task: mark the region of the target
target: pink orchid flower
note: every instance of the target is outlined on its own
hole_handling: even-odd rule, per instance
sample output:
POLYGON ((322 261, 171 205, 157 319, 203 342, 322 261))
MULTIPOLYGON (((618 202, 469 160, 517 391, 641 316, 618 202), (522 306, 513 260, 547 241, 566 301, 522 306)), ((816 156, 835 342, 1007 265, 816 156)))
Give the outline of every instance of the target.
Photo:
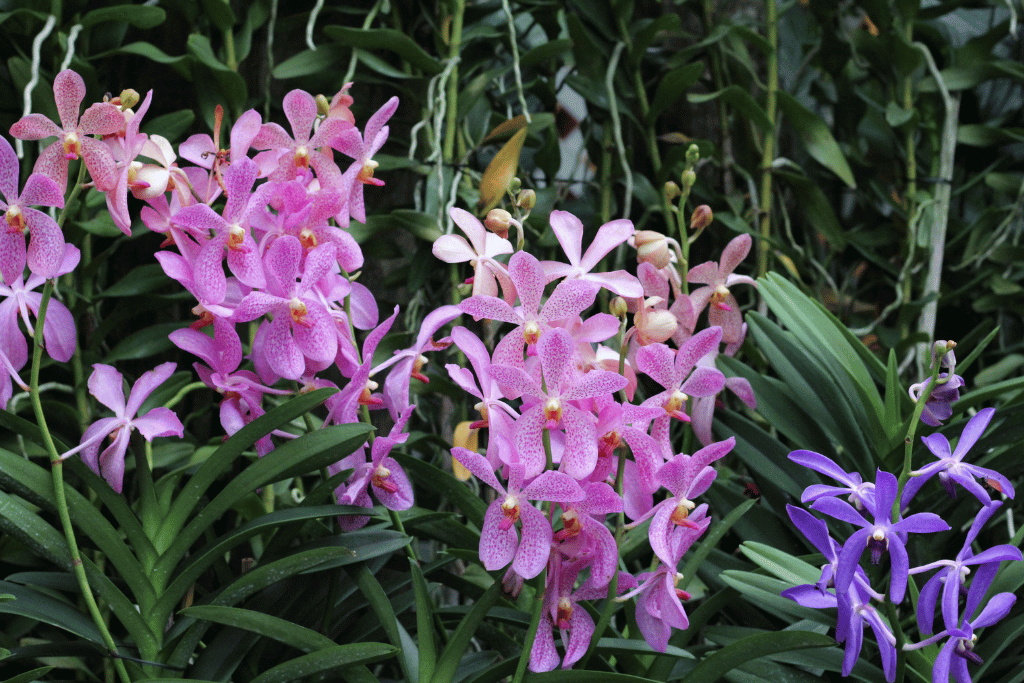
POLYGON ((586 495, 575 480, 562 472, 546 471, 525 486, 524 468, 519 464, 508 465, 509 480, 507 489, 499 482, 486 458, 465 448, 455 447, 451 451, 454 458, 483 482, 492 488, 500 495, 486 510, 481 536, 479 551, 480 559, 488 571, 500 569, 512 562, 512 570, 525 579, 531 579, 540 574, 548 560, 553 535, 551 526, 543 512, 527 502, 531 500, 552 501, 566 503, 581 501, 586 495), (522 537, 517 534, 515 527, 520 521, 522 525, 522 537))
POLYGON ((156 407, 140 417, 135 417, 146 398, 174 373, 176 365, 169 361, 142 375, 133 387, 126 402, 124 395, 122 375, 112 366, 96 364, 88 382, 90 392, 101 403, 114 411, 115 416, 100 419, 92 424, 84 433, 80 445, 62 454, 61 460, 81 451, 83 460, 95 472, 102 475, 117 493, 121 493, 122 489, 126 455, 131 431, 136 428, 148 442, 157 437, 176 435, 183 438, 183 426, 175 414, 166 407, 156 407), (109 435, 114 441, 100 453, 101 441, 109 435))
POLYGON ((514 251, 510 242, 487 230, 479 220, 467 211, 459 208, 453 208, 448 212, 453 221, 465 233, 469 240, 457 235, 444 235, 435 240, 432 251, 437 258, 447 263, 460 263, 468 261, 474 269, 472 295, 498 296, 498 282, 500 282, 506 301, 511 303, 515 296, 515 288, 508 276, 506 266, 494 258, 500 254, 510 254, 514 251))
POLYGON ((730 344, 739 339, 742 333, 742 318, 738 302, 728 289, 735 284, 750 284, 756 286, 756 282, 751 277, 732 274, 735 269, 749 253, 753 241, 749 234, 742 234, 731 240, 724 250, 719 264, 710 261, 697 265, 690 269, 687 276, 687 282, 705 284, 690 294, 694 310, 698 314, 706 305, 710 305, 708 317, 710 326, 720 326, 723 330, 723 341, 730 344))
POLYGON ((643 289, 636 277, 622 270, 600 273, 591 272, 610 251, 627 240, 634 232, 633 223, 626 219, 618 219, 602 225, 587 251, 581 255, 584 227, 581 221, 571 213, 556 210, 550 214, 550 224, 570 263, 546 262, 542 264, 548 282, 561 278, 590 280, 623 297, 635 298, 643 296, 643 289))
MULTIPOLYGON (((6 355, 13 367, 22 368, 28 359, 28 343, 18 327, 19 314, 29 335, 33 336, 35 332, 29 313, 37 316, 42 298, 42 293, 33 291, 47 280, 42 276, 34 273, 24 282, 20 273, 9 285, 0 283, 0 352, 6 355)), ((44 347, 52 359, 66 363, 73 355, 76 345, 76 331, 73 317, 65 305, 55 298, 50 298, 43 328, 44 347)), ((54 273, 55 277, 72 271, 79 264, 80 252, 75 246, 64 244, 62 263, 54 273)))
POLYGON ((367 120, 361 137, 356 128, 350 125, 343 127, 349 123, 342 118, 328 117, 323 124, 336 123, 341 134, 336 135, 328 142, 333 148, 353 158, 353 162, 338 182, 334 183, 331 179, 321 180, 323 187, 338 185, 346 196, 347 201, 336 217, 339 227, 348 228, 350 216, 362 224, 366 222, 365 204, 363 190, 364 185, 384 186, 384 182, 373 175, 379 164, 372 158, 388 139, 389 127, 385 125, 397 109, 399 102, 398 97, 393 97, 367 120))
POLYGON ((66 191, 69 161, 82 157, 97 188, 104 192, 115 188, 117 179, 115 162, 108 148, 101 141, 89 136, 115 134, 125 127, 125 118, 118 107, 109 103, 94 103, 79 119, 79 111, 86 94, 85 83, 81 76, 70 70, 64 70, 55 77, 53 88, 62 128, 40 114, 30 114, 14 124, 9 132, 13 137, 24 140, 38 140, 55 136, 59 139, 42 151, 33 170, 48 176, 58 184, 62 194, 66 191))
POLYGON ((4 210, 4 224, 0 226, 0 273, 4 282, 11 283, 23 274, 26 262, 32 272, 46 278, 54 277, 64 253, 64 237, 58 225, 49 215, 29 207, 39 205, 63 208, 64 198, 57 184, 47 176, 35 173, 29 176, 22 192, 18 193, 19 164, 14 150, 5 138, 0 137, 0 192, 6 201, 0 201, 0 209, 4 210), (24 232, 27 227, 30 235, 29 245, 26 252, 24 232))

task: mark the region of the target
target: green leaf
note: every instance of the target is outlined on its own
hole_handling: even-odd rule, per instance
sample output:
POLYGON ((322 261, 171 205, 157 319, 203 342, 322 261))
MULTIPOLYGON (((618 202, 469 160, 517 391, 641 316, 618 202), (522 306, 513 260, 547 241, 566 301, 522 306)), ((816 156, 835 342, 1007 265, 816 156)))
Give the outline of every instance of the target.
POLYGON ((418 562, 409 557, 409 563, 416 606, 417 646, 419 661, 419 682, 424 683, 430 683, 434 680, 433 676, 437 660, 437 654, 435 646, 432 615, 434 610, 428 586, 418 562))
POLYGON ((904 396, 908 399, 898 375, 898 366, 895 351, 890 348, 887 369, 885 396, 885 409, 883 424, 891 438, 895 437, 903 421, 901 406, 903 402, 900 398, 904 396))
POLYGON ((340 42, 342 45, 365 49, 378 49, 394 52, 419 69, 432 76, 440 73, 443 69, 441 63, 427 53, 405 33, 392 29, 361 29, 342 26, 326 26, 323 33, 340 42))
POLYGON ((696 550, 692 551, 682 571, 684 577, 679 587, 684 590, 696 575, 696 569, 706 558, 713 548, 717 547, 720 540, 745 513, 756 503, 756 499, 746 500, 735 508, 719 523, 712 523, 710 531, 705 534, 696 550))
POLYGON ((189 55, 171 56, 155 46, 146 42, 133 42, 118 48, 113 53, 118 54, 125 54, 142 56, 157 63, 172 67, 184 79, 191 80, 191 71, 190 66, 194 59, 189 55))
POLYGON ((236 22, 236 18, 230 4, 227 0, 200 0, 203 7, 204 14, 215 27, 221 31, 226 31, 231 29, 236 22))
POLYGON ((143 125, 144 132, 150 135, 159 135, 171 142, 179 140, 191 127, 195 119, 195 113, 190 109, 184 109, 162 115, 146 121, 143 125))
POLYGON ((392 657, 400 652, 399 648, 379 643, 353 643, 345 645, 340 645, 308 654, 272 668, 252 679, 250 683, 290 683, 310 676, 331 673, 340 673, 348 667, 376 662, 392 657))
POLYGON ((130 24, 141 29, 149 29, 158 26, 166 20, 166 12, 160 7, 137 4, 121 4, 92 10, 87 13, 80 22, 83 28, 87 28, 103 22, 114 22, 120 24, 130 24))
MULTIPOLYGON (((92 219, 87 221, 74 221, 75 225, 91 234, 108 238, 119 237, 124 234, 115 224, 111 215, 107 212, 102 212, 92 219)), ((166 281, 166 275, 164 279, 166 281)))
POLYGON ((422 460, 397 452, 392 452, 392 456, 405 470, 410 478, 422 486, 432 490, 446 494, 471 523, 478 528, 482 528, 484 516, 488 505, 472 492, 466 484, 458 480, 452 475, 422 460))
POLYGON ((567 670, 563 671, 554 671, 537 674, 529 674, 524 680, 528 683, 651 683, 651 679, 626 674, 600 671, 567 670))
POLYGON ((160 264, 148 264, 133 268, 126 276, 107 289, 97 294, 97 298, 112 297, 119 298, 147 294, 166 286, 168 279, 160 264))
MULTIPOLYGON (((418 680, 418 663, 414 647, 407 649, 403 648, 403 636, 404 630, 398 621, 392 606, 385 591, 378 580, 365 564, 359 567, 356 577, 357 584, 379 621, 381 626, 394 646, 400 650, 399 663, 407 683, 418 680)), ((441 683, 449 683, 440 679, 436 679, 441 683)))
POLYGON ((104 358, 103 363, 113 365, 118 361, 148 358, 161 354, 176 348, 169 338, 171 332, 186 326, 185 322, 167 322, 156 324, 137 331, 123 338, 104 358))
MULTIPOLYGON (((173 569, 195 541, 204 534, 209 527, 244 496, 267 485, 325 467, 349 455, 364 442, 372 428, 367 425, 358 423, 331 426, 299 437, 279 446, 265 456, 257 460, 230 481, 218 495, 193 519, 180 531, 163 554, 154 569, 154 574, 167 574, 173 569)), ((165 521, 160 534, 170 527, 165 521)))
POLYGON ((571 40, 567 38, 562 38, 544 43, 525 52, 520 59, 520 66, 525 67, 534 66, 542 64, 571 50, 572 44, 571 40))
POLYGON ((293 397, 281 405, 270 410, 234 434, 215 451, 189 480, 174 502, 153 544, 164 551, 178 534, 185 520, 213 482, 245 451, 251 447, 257 440, 297 418, 320 404, 335 393, 336 389, 325 388, 293 397))
POLYGON ((821 570, 791 555, 766 544, 746 540, 740 547, 741 552, 754 562, 780 579, 794 585, 813 584, 817 582, 821 576, 821 570))
POLYGON ((97 644, 103 646, 103 638, 90 618, 65 602, 33 590, 31 588, 0 580, 0 591, 14 595, 16 599, 12 601, 0 602, 0 613, 18 615, 55 626, 97 644))
POLYGON ((740 665, 757 658, 787 651, 808 648, 828 647, 836 645, 834 639, 824 635, 807 631, 773 631, 750 636, 737 641, 719 650, 703 660, 686 676, 682 679, 683 683, 713 683, 740 665))
POLYGON ((778 171, 772 173, 793 187, 796 195, 800 197, 798 204, 800 210, 805 214, 808 226, 820 232, 836 250, 844 249, 847 243, 844 229, 832 207, 832 203, 818 184, 812 180, 802 175, 778 171))
POLYGON ((459 624, 441 655, 435 670, 435 683, 451 683, 455 675, 459 662, 469 646, 471 639, 484 619, 499 597, 501 590, 501 581, 494 581, 484 594, 474 605, 471 611, 459 624))
POLYGON ((748 119, 764 131, 770 133, 773 128, 772 123, 763 109, 746 90, 738 85, 731 85, 718 91, 711 93, 691 93, 687 95, 687 100, 693 104, 701 104, 713 101, 721 98, 744 117, 748 119))
POLYGON ((825 122, 816 114, 805 107, 788 93, 780 90, 777 94, 779 106, 799 135, 811 157, 834 172, 852 189, 856 189, 856 183, 846 158, 825 122))
POLYGON ((332 647, 336 644, 329 638, 310 629, 278 617, 247 609, 223 606, 205 605, 196 605, 180 611, 183 615, 226 625, 250 631, 306 652, 311 652, 332 647))
POLYGON ((650 106, 648 122, 653 122, 662 111, 672 104, 696 83, 704 73, 705 67, 702 62, 695 62, 675 69, 666 74, 659 82, 650 106))
POLYGON ((307 49, 288 58, 275 66, 273 72, 273 78, 282 80, 307 76, 312 74, 324 72, 328 70, 341 60, 346 51, 342 45, 329 44, 318 47, 316 51, 307 49))
POLYGON ((31 683, 37 680, 41 680, 43 676, 55 667, 53 666, 46 666, 31 670, 7 679, 1 683, 31 683))
POLYGON ((648 47, 661 35, 670 35, 679 30, 681 22, 679 15, 672 13, 667 13, 652 20, 634 34, 630 49, 630 59, 635 63, 639 63, 644 56, 648 47))

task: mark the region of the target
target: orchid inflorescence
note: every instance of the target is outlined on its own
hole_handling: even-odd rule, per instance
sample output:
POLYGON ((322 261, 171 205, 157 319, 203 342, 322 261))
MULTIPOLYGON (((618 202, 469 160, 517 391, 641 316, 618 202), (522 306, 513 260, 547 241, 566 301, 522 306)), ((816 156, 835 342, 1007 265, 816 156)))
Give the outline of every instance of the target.
MULTIPOLYGON (((367 515, 339 517, 343 530, 366 525, 374 499, 393 512, 412 507, 412 482, 390 452, 408 439, 411 379, 424 380, 425 354, 456 345, 469 366, 446 365, 450 378, 478 401, 473 437, 486 430, 485 454, 458 445, 451 450, 456 462, 496 492, 481 528, 480 559, 487 570, 507 569, 503 584, 513 590, 541 576, 538 597, 544 616, 529 655, 532 671, 549 671, 560 663, 553 636, 558 629, 565 651, 562 667, 570 667, 586 653, 596 625, 579 600, 638 596, 637 623, 650 646, 664 653, 672 629, 688 627, 677 564, 712 521, 708 505, 695 502, 717 477, 713 464, 731 451, 735 440, 713 441, 711 426, 717 396, 727 387, 753 408, 751 385, 716 369, 716 356, 736 353, 747 331, 731 286, 754 281, 732 273, 752 248, 749 234, 731 240, 720 263, 703 263, 687 271, 673 239, 637 235, 629 219, 606 222, 584 252, 582 221, 567 212, 553 211, 549 221, 568 262, 540 261, 459 208, 450 217, 469 239, 448 235, 436 240, 433 252, 446 263, 472 263, 472 297, 428 313, 413 345, 376 366, 373 354, 398 317, 398 308, 381 322, 372 293, 350 275, 364 264, 360 247, 346 229, 352 219, 365 222, 364 185, 379 186, 373 156, 388 138, 387 122, 399 104, 393 97, 358 130, 345 86, 328 108, 300 89, 287 94, 282 104, 292 132, 248 110, 232 125, 228 148, 221 148, 219 107, 214 137, 194 135, 174 150, 165 138, 139 132, 153 97, 131 94, 93 105, 79 115, 86 88, 80 75, 66 69, 53 83, 60 125, 34 113, 14 124, 11 135, 24 140, 50 140, 19 194, 15 152, 0 139, 0 186, 7 225, 0 235, 0 313, 0 406, 6 406, 28 357, 28 344, 18 325, 19 314, 30 336, 41 297, 33 288, 76 267, 81 256, 51 217, 31 206, 63 207, 71 161, 81 158, 94 189, 105 194, 111 218, 127 236, 132 232, 127 194, 145 202, 141 222, 166 238, 155 257, 166 274, 195 296, 195 323, 170 335, 171 342, 200 359, 193 365, 203 383, 220 395, 220 423, 229 436, 263 414, 266 395, 293 393, 277 385, 286 379, 303 391, 334 385, 324 374, 331 369, 346 381, 328 401, 323 427, 368 420, 368 411, 387 409, 394 427, 327 469, 330 475, 351 472, 335 491, 337 503, 367 508, 367 515), (625 516, 631 529, 646 521, 655 564, 636 578, 618 568, 625 516), (460 325, 438 340, 434 335, 461 315, 504 326, 492 351, 474 331, 460 325), (601 269, 604 257, 627 241, 638 248, 638 275, 601 269), (702 446, 689 455, 675 445, 674 425, 688 422, 702 446), (237 324, 256 323, 247 370, 237 324), (614 314, 589 313, 601 288, 610 290, 614 314), (638 373, 661 389, 639 401, 638 373), (712 326, 697 330, 703 308, 712 326), (608 515, 620 515, 613 535, 608 515), (360 346, 354 330, 367 331, 360 346)), ((140 378, 125 401, 123 378, 115 368, 97 363, 88 383, 90 392, 115 415, 98 419, 62 458, 78 454, 118 492, 123 485, 129 434, 137 429, 147 440, 184 432, 174 412, 161 406, 137 417, 144 400, 175 371, 166 362, 140 378)), ((66 362, 75 350, 74 324, 65 306, 53 299, 41 334, 50 357, 66 362)), ((522 223, 510 217, 487 225, 524 234, 522 223)), ((255 443, 259 456, 275 448, 269 433, 255 443)))
MULTIPOLYGON (((842 674, 849 676, 861 652, 864 626, 869 625, 876 637, 886 680, 892 683, 897 675, 898 646, 909 652, 946 639, 933 664, 933 683, 947 683, 951 673, 958 683, 971 683, 968 662, 982 663, 975 651, 976 629, 994 624, 1008 614, 1017 597, 1007 591, 990 597, 984 608, 977 614, 1002 562, 1022 560, 1021 549, 1005 543, 974 553, 972 545, 986 523, 999 511, 1004 502, 993 498, 977 477, 1007 498, 1015 497, 1010 481, 997 471, 962 462, 970 449, 975 446, 995 414, 995 408, 985 408, 972 417, 966 425, 954 450, 944 435, 935 433, 920 439, 938 460, 900 476, 878 469, 873 482, 865 482, 858 472, 848 473, 831 458, 805 449, 792 452, 790 459, 835 480, 839 485, 811 485, 803 492, 802 503, 811 503, 811 509, 857 528, 842 544, 832 538, 827 523, 795 505, 786 506, 792 522, 825 557, 819 582, 790 588, 781 594, 808 608, 837 608, 836 640, 845 645, 842 674), (948 531, 951 526, 934 513, 905 514, 919 491, 936 474, 950 498, 956 498, 958 487, 968 491, 981 505, 969 528, 962 548, 954 560, 942 559, 911 568, 907 548, 908 534, 948 531), (916 619, 921 636, 934 633, 935 608, 940 610, 943 628, 917 643, 905 643, 893 608, 904 601, 911 576, 937 570, 916 595, 916 619), (888 591, 877 592, 859 561, 865 550, 870 550, 871 564, 878 565, 887 554, 890 566, 888 591)), ((952 374, 955 363, 952 342, 936 342, 932 377, 910 389, 922 423, 934 426, 950 416, 962 379, 952 374), (928 392, 929 383, 938 378, 934 391, 928 392), (941 387, 951 385, 950 392, 940 393, 941 387), (940 366, 950 371, 939 376, 940 366)))

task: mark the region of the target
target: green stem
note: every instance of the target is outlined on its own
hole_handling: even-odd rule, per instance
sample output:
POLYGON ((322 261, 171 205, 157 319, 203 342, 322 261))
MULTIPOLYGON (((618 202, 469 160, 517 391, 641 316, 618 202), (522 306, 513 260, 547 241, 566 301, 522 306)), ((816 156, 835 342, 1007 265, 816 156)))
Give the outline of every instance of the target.
POLYGON ((907 640, 899 621, 895 605, 887 597, 885 602, 888 620, 896 638, 896 645, 897 661, 895 683, 903 683, 905 675, 906 663, 906 652, 904 652, 903 647, 907 640))
POLYGON ((451 0, 454 7, 451 28, 451 39, 449 45, 449 59, 455 61, 447 83, 447 93, 445 135, 442 150, 443 163, 450 164, 454 163, 454 150, 457 127, 458 81, 459 70, 457 61, 460 54, 465 6, 465 0, 451 0))
POLYGON ((534 592, 534 606, 526 639, 523 644, 523 648, 512 683, 522 683, 529 661, 533 645, 535 641, 540 622, 542 617, 544 600, 544 590, 546 583, 546 569, 531 582, 534 592))
POLYGON ((764 139, 761 167, 760 206, 760 231, 761 239, 758 245, 758 277, 764 277, 768 271, 769 261, 769 239, 771 235, 771 218, 773 203, 773 194, 771 168, 774 158, 777 105, 776 101, 779 77, 778 54, 778 21, 776 0, 766 0, 766 29, 767 39, 771 47, 767 55, 767 87, 765 111, 771 125, 764 139))
POLYGON ((51 460, 51 469, 56 505, 71 557, 71 566, 90 615, 98 629, 112 659, 114 667, 123 683, 131 683, 131 679, 117 650, 117 646, 111 635, 91 589, 75 536, 66 499, 63 478, 63 465, 45 420, 39 393, 39 375, 42 359, 42 339, 46 313, 53 289, 53 280, 47 280, 42 293, 33 338, 33 355, 30 382, 30 397, 37 423, 40 429, 46 450, 51 460))

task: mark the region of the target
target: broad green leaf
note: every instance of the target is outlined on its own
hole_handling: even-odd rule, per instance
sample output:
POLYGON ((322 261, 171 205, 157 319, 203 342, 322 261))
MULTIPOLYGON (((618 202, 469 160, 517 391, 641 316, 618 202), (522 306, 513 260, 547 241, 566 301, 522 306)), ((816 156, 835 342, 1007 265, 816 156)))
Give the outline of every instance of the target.
POLYGON ((114 366, 118 361, 129 360, 137 360, 152 357, 176 349, 175 345, 168 338, 171 332, 186 326, 184 322, 164 322, 147 327, 130 334, 122 339, 103 359, 103 363, 114 366))
POLYGON ((190 109, 184 109, 162 115, 146 121, 143 125, 144 132, 150 135, 160 135, 172 143, 180 139, 191 127, 195 119, 195 113, 190 109))
POLYGON ((845 235, 845 230, 832 208, 832 203, 818 184, 809 178, 800 174, 778 171, 774 171, 774 175, 789 184, 800 198, 798 205, 800 210, 805 214, 809 228, 819 231, 837 251, 845 248, 847 241, 845 235))
POLYGON ((740 545, 741 552, 754 562, 782 580, 795 585, 811 584, 816 583, 821 576, 821 570, 796 557, 768 545, 751 541, 747 541, 740 545))
POLYGON ((386 50, 396 53, 415 67, 432 76, 440 73, 443 69, 441 63, 427 53, 405 33, 392 29, 363 29, 340 26, 325 26, 324 33, 345 46, 370 50, 386 50))
POLYGON ((427 488, 446 494, 458 508, 477 529, 482 528, 484 516, 488 505, 472 492, 466 484, 457 480, 453 475, 438 468, 422 460, 401 453, 393 452, 392 455, 406 471, 410 478, 427 488))
POLYGON ((227 0, 201 0, 205 17, 220 31, 230 30, 236 22, 236 18, 230 4, 227 0))
POLYGON ((146 264, 134 268, 124 277, 112 286, 97 294, 97 298, 110 297, 123 297, 139 295, 150 293, 167 285, 167 276, 159 264, 146 264))
POLYGON ((103 646, 103 638, 90 618, 65 602, 23 586, 0 580, 0 591, 13 595, 17 599, 0 603, 0 613, 10 614, 22 616, 55 626, 97 644, 103 646))
POLYGON ((46 666, 31 670, 4 680, 2 683, 31 683, 37 680, 42 680, 44 675, 56 667, 50 666, 46 666))
MULTIPOLYGON (((325 467, 349 455, 364 442, 371 429, 368 425, 358 424, 333 425, 315 432, 308 433, 279 446, 265 456, 257 460, 230 481, 218 495, 193 519, 182 529, 161 557, 154 570, 155 574, 165 576, 175 567, 194 542, 206 532, 207 527, 211 525, 245 495, 270 484, 325 467)), ((165 522, 161 535, 168 526, 165 522)))
POLYGON ((326 649, 336 645, 331 639, 317 632, 284 619, 272 615, 241 608, 209 605, 197 605, 181 610, 183 615, 226 625, 250 631, 306 652, 326 649))
POLYGON ((569 51, 572 46, 571 40, 566 38, 546 42, 523 53, 520 59, 521 67, 535 66, 544 63, 569 51))
POLYGON ((704 73, 705 67, 702 62, 694 62, 694 63, 679 67, 664 75, 659 82, 650 106, 648 123, 652 123, 662 111, 672 104, 696 83, 704 73))
POLYGON ((630 49, 630 59, 635 63, 639 63, 645 55, 647 48, 660 36, 670 36, 679 30, 681 22, 679 15, 671 12, 660 16, 652 20, 634 34, 630 49))
MULTIPOLYGON (((398 621, 391 603, 384 589, 377 578, 364 563, 356 572, 356 581, 363 595, 366 599, 392 644, 400 651, 399 663, 406 681, 410 683, 419 679, 417 654, 414 647, 407 649, 403 647, 403 636, 404 630, 398 621)), ((449 683, 440 679, 436 679, 441 683, 449 683)))
POLYGON ((732 670, 748 661, 777 653, 806 648, 828 647, 836 645, 834 639, 818 633, 793 631, 775 631, 753 635, 735 642, 712 654, 703 660, 683 679, 683 683, 713 683, 732 670))
POLYGON ((273 77, 281 80, 306 76, 327 71, 337 63, 345 55, 345 49, 342 45, 329 44, 318 47, 315 51, 306 49, 286 59, 274 67, 273 77))
POLYGON ((190 64, 194 61, 190 55, 171 56, 155 46, 146 42, 134 42, 117 48, 116 53, 141 56, 162 65, 171 66, 184 79, 191 80, 191 73, 190 64))
POLYGON ((719 578, 726 585, 740 592, 748 602, 767 612, 789 620, 805 619, 834 626, 835 618, 821 611, 802 606, 791 600, 781 596, 781 592, 794 586, 779 579, 751 572, 730 569, 722 572, 719 578))
POLYGON ((856 189, 856 183, 846 158, 825 122, 816 114, 805 107, 788 93, 780 90, 777 94, 779 106, 799 135, 811 157, 834 172, 852 189, 856 189))
POLYGON ((696 569, 705 559, 714 547, 715 548, 721 539, 732 527, 757 501, 754 499, 746 500, 734 509, 719 523, 712 522, 711 528, 702 539, 696 549, 691 551, 688 559, 682 571, 683 575, 679 588, 684 590, 696 574, 696 569))
POLYGON ((474 605, 470 613, 464 618, 451 636, 436 665, 434 681, 438 683, 451 683, 455 675, 459 663, 470 643, 479 626, 499 597, 501 590, 501 581, 494 581, 484 594, 474 605))
POLYGON ((250 683, 288 683, 316 675, 322 675, 330 673, 339 674, 348 667, 376 662, 392 657, 400 652, 399 648, 380 643, 352 643, 345 645, 340 645, 308 654, 272 668, 252 679, 250 683))
POLYGON ((166 18, 166 12, 160 7, 137 4, 122 4, 118 5, 91 10, 81 20, 82 27, 87 28, 103 22, 114 22, 120 24, 130 24, 141 29, 151 29, 163 23, 166 18))
POLYGON ((773 128, 772 123, 763 109, 746 90, 738 85, 731 85, 718 91, 711 93, 691 93, 687 95, 688 101, 693 104, 701 104, 713 101, 718 99, 722 99, 745 118, 759 127, 763 132, 771 133, 773 128))
POLYGON ((337 390, 330 388, 324 388, 293 397, 281 405, 270 410, 234 434, 215 451, 189 480, 174 502, 154 543, 162 551, 167 548, 178 534, 185 520, 213 482, 245 451, 253 446, 258 439, 318 406, 337 390))
POLYGON ((435 610, 428 586, 418 562, 409 557, 409 565, 416 604, 417 650, 419 658, 419 682, 424 683, 431 683, 437 661, 437 653, 435 648, 433 622, 432 616, 435 610))
POLYGON ((516 173, 522 149, 527 133, 527 129, 523 128, 516 133, 498 152, 492 159, 485 170, 480 182, 479 190, 482 213, 485 213, 496 206, 506 194, 509 184, 516 173))
POLYGON ((529 675, 523 680, 529 683, 651 683, 650 679, 642 677, 619 673, 600 671, 566 670, 562 671, 554 671, 529 675))
MULTIPOLYGON (((109 213, 104 212, 98 215, 94 218, 86 221, 74 221, 75 225, 89 233, 95 235, 108 238, 119 237, 123 235, 122 231, 117 227, 109 213)), ((166 275, 164 279, 166 281, 166 275)))

